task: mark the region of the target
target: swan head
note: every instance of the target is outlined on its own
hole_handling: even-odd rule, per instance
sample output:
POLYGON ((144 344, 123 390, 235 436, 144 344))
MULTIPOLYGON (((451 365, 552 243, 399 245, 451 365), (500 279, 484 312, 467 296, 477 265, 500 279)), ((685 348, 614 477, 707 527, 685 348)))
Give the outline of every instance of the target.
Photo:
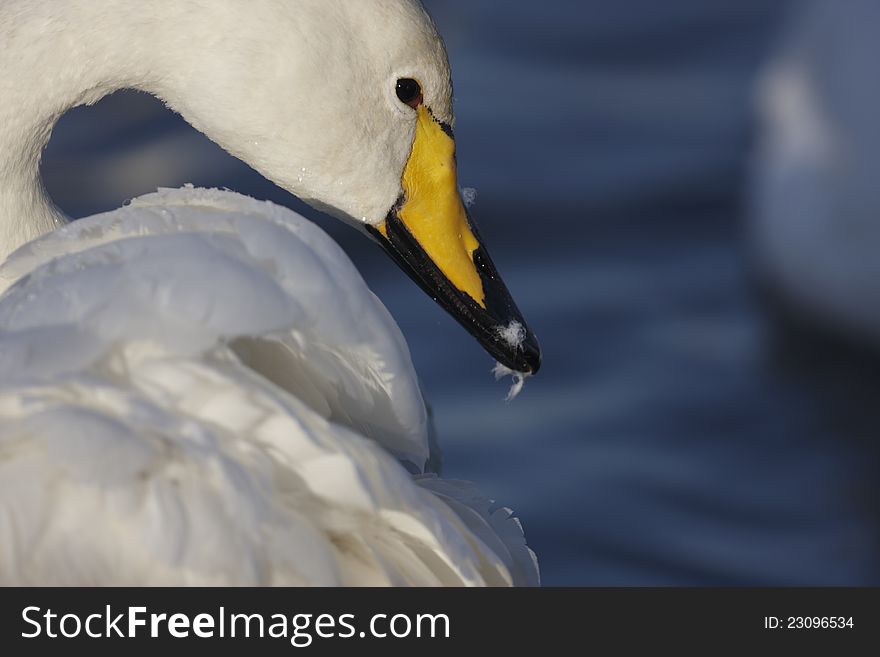
POLYGON ((271 180, 308 203, 361 229, 382 246, 408 275, 453 316, 505 367, 533 374, 540 366, 540 348, 490 259, 483 242, 460 197, 456 172, 452 86, 446 50, 428 14, 416 0, 375 0, 369 3, 344 0, 306 0, 299 2, 248 3, 248 13, 234 25, 235 42, 221 48, 207 65, 211 69, 186 81, 188 99, 205 106, 176 108, 196 126, 271 180))

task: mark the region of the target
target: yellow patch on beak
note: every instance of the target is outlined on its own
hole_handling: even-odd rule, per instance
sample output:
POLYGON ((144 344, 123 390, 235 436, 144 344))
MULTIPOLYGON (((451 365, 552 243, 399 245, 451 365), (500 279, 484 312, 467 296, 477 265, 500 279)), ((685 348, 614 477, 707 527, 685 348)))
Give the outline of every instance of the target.
MULTIPOLYGON (((405 200, 398 213, 400 219, 427 255, 450 282, 485 309, 483 285, 473 259, 473 253, 480 246, 469 226, 466 212, 458 190, 455 160, 455 143, 424 106, 417 107, 417 126, 411 154, 404 170, 402 184, 405 194, 405 200)), ((387 229, 384 222, 376 228, 387 237, 387 229)))

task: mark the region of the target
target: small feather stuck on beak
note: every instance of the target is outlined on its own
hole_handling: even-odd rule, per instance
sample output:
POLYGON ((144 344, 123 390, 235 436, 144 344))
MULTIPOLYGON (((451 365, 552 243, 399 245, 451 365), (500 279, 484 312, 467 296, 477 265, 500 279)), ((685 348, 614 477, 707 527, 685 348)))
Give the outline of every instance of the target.
POLYGON ((496 327, 496 331, 501 339, 505 341, 512 349, 520 349, 526 337, 526 330, 522 323, 512 320, 508 325, 496 327))
POLYGON ((507 395, 504 400, 509 402, 516 398, 522 390, 526 378, 532 376, 532 372, 520 372, 509 368, 497 362, 493 370, 496 381, 506 376, 512 376, 513 380, 507 395))

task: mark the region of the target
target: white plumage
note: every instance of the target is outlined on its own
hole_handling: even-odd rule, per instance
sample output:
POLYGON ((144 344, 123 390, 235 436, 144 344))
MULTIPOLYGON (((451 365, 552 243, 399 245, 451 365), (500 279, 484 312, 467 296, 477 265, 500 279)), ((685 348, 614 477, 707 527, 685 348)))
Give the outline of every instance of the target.
POLYGON ((158 0, 152 3, 88 0, 54 3, 11 0, 0 7, 0 257, 12 252, 0 272, 0 440, 0 584, 351 584, 481 585, 538 583, 537 566, 517 520, 465 482, 444 481, 422 470, 429 455, 426 411, 405 342, 395 323, 340 249, 322 231, 289 210, 218 190, 159 190, 113 212, 69 223, 46 196, 39 178, 39 157, 55 122, 71 106, 93 102, 118 88, 135 87, 158 95, 201 130, 290 191, 354 223, 376 226, 401 195, 402 172, 415 135, 415 112, 394 97, 398 77, 418 77, 433 121, 452 123, 449 72, 442 43, 419 3, 408 0, 295 0, 158 0))
POLYGON ((428 455, 426 414, 405 342, 383 305, 372 295, 343 252, 320 229, 288 210, 224 191, 161 190, 117 211, 75 222, 21 248, 0 269, 5 280, 21 277, 0 302, 0 582, 27 584, 385 584, 452 585, 537 583, 537 571, 518 524, 506 509, 495 510, 468 484, 410 475, 391 455, 422 467, 428 455))

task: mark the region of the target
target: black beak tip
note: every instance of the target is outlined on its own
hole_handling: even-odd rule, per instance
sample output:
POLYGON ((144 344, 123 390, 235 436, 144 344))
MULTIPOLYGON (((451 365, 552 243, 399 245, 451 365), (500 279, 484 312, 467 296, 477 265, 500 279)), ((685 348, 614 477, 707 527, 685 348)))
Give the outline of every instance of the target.
MULTIPOLYGON (((462 324, 499 363, 514 371, 530 375, 537 373, 541 365, 541 351, 536 337, 528 328, 488 255, 482 247, 473 252, 474 263, 482 280, 486 295, 482 306, 465 293, 456 288, 431 260, 392 210, 386 219, 386 235, 371 226, 365 226, 366 231, 423 290, 462 324)), ((480 239, 472 223, 471 228, 480 239)))
POLYGON ((524 367, 522 371, 527 372, 533 375, 537 373, 541 367, 542 359, 541 350, 536 339, 532 334, 523 345, 522 360, 524 367))

